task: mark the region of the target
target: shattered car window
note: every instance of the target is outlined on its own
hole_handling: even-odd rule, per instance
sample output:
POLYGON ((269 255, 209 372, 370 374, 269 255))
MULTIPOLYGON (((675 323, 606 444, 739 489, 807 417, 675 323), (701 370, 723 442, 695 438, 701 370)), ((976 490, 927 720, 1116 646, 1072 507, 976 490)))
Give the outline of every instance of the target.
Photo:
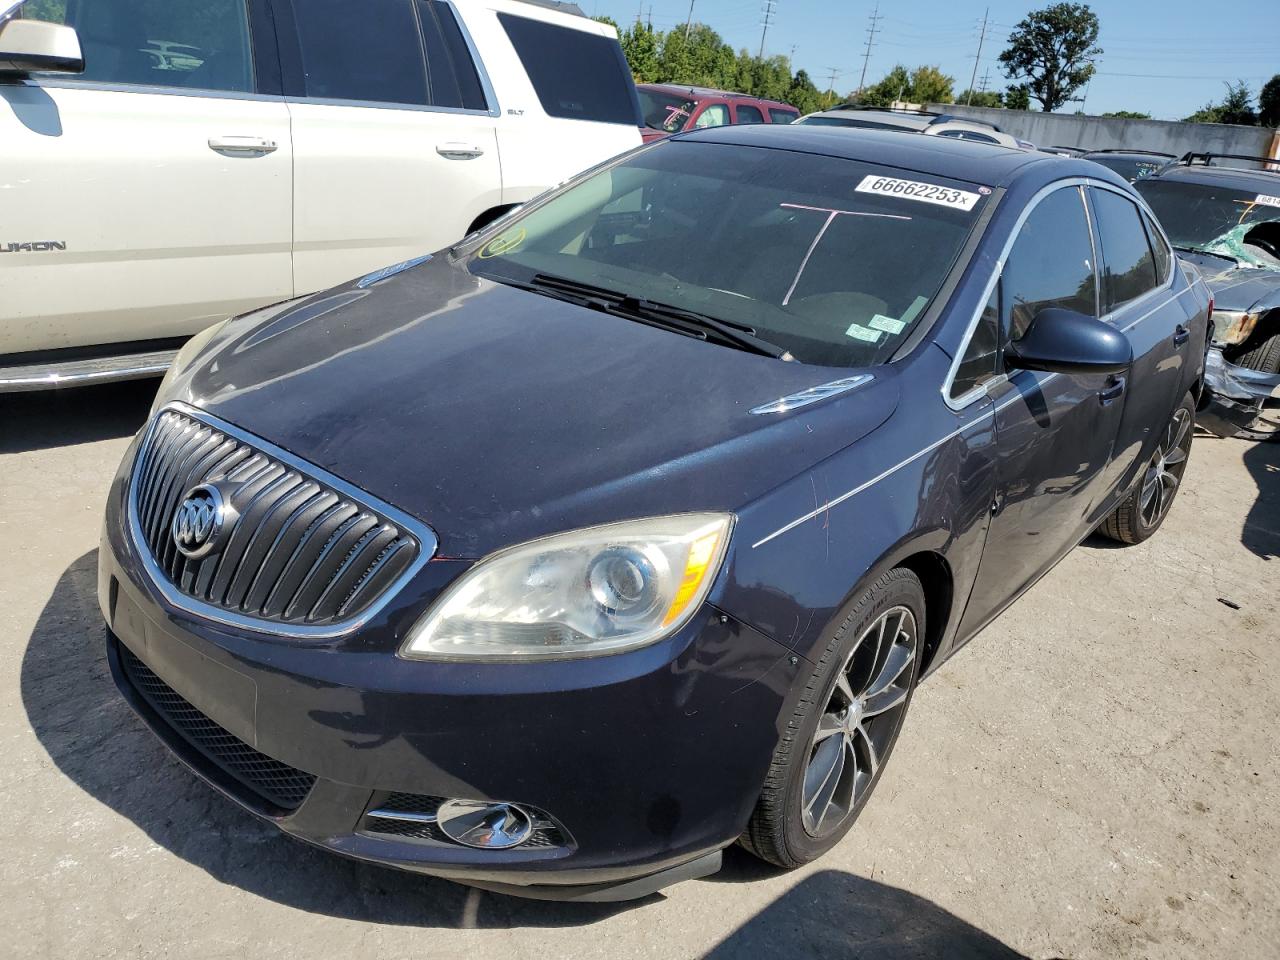
POLYGON ((1201 184, 1157 179, 1138 181, 1137 188, 1155 213, 1175 247, 1226 256, 1253 266, 1280 270, 1280 182, 1276 186, 1275 196, 1213 184, 1201 184))

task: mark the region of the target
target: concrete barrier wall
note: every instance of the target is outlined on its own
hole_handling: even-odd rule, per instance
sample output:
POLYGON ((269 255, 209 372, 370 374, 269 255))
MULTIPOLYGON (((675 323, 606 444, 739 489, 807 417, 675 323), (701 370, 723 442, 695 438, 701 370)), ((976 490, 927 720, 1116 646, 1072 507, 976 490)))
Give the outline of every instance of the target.
POLYGON ((956 104, 929 104, 927 109, 993 123, 1006 132, 1040 146, 1067 146, 1091 150, 1124 148, 1153 150, 1179 156, 1188 152, 1231 153, 1252 156, 1280 156, 1280 136, 1271 128, 1098 117, 972 107, 956 104))

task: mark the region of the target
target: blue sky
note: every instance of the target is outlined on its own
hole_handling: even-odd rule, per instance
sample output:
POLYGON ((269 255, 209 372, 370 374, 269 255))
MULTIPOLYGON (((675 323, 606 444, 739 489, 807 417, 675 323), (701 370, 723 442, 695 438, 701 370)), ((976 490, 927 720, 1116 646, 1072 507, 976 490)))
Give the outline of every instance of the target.
MULTIPOLYGON (((1227 4, 1210 0, 1163 0, 1141 3, 1130 0, 1100 0, 1090 5, 1101 21, 1099 45, 1105 50, 1083 107, 1088 114, 1125 109, 1147 112, 1157 119, 1179 119, 1225 94, 1224 80, 1246 79, 1255 95, 1265 79, 1280 71, 1280 0, 1245 0, 1227 4)), ((969 86, 986 0, 881 0, 879 28, 867 73, 867 83, 880 79, 896 61, 907 65, 934 64, 956 79, 956 92, 969 86)), ((828 0, 777 0, 766 42, 766 53, 788 55, 794 46, 794 65, 806 69, 820 88, 826 89, 832 67, 837 68, 836 91, 847 92, 857 86, 862 67, 867 27, 875 0, 833 3, 828 0)), ((712 25, 730 44, 756 51, 760 42, 763 0, 694 0, 694 19, 712 25)), ((1002 89, 1007 83, 996 60, 1012 28, 1026 13, 1049 2, 990 2, 991 26, 978 70, 978 85, 988 69, 990 89, 1002 89)), ((643 11, 660 30, 683 24, 689 10, 689 0, 643 0, 643 11)), ((576 0, 588 14, 610 15, 622 24, 635 19, 642 0, 576 0)))

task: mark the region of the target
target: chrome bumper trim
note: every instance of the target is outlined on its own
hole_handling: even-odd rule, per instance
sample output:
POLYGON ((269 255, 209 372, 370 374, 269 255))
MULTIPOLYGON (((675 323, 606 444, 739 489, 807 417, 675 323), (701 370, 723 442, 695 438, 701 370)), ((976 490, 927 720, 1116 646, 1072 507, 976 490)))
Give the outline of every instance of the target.
POLYGON ((101 357, 41 364, 28 364, 0 368, 0 392, 23 392, 163 376, 177 354, 177 350, 165 350, 139 354, 101 357))

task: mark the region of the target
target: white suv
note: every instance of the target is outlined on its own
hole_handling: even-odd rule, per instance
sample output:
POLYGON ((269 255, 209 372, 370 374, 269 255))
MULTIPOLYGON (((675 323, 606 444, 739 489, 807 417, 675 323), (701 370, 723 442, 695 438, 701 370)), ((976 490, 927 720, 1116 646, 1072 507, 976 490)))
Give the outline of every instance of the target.
POLYGON ((569 176, 640 143, 639 109, 632 79, 613 28, 537 0, 42 0, 0 2, 0 391, 140 376, 162 371, 181 340, 228 315, 322 289, 379 267, 441 248, 569 176))

